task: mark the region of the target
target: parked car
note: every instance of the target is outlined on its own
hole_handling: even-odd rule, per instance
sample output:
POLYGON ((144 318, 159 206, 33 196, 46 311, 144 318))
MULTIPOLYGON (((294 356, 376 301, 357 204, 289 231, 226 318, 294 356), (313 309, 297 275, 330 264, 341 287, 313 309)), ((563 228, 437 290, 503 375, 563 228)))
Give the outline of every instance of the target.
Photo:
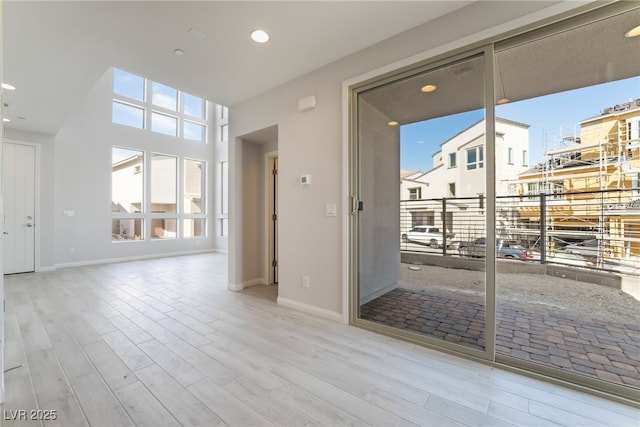
MULTIPOLYGON (((496 257, 499 258, 525 260, 533 259, 533 256, 530 251, 519 245, 512 245, 504 241, 504 239, 498 238, 496 241, 496 257)), ((481 237, 472 242, 468 242, 460 245, 459 252, 460 256, 475 257, 486 257, 486 237, 481 237)))
POLYGON ((586 257, 597 257, 598 253, 598 239, 590 239, 578 243, 566 245, 563 250, 568 253, 579 255, 586 257))
MULTIPOLYGON (((434 248, 438 248, 443 246, 443 234, 438 228, 425 226, 415 226, 410 230, 402 234, 401 238, 403 242, 412 242, 426 244, 434 248)), ((455 233, 447 233, 445 238, 448 246, 455 237, 455 233)))

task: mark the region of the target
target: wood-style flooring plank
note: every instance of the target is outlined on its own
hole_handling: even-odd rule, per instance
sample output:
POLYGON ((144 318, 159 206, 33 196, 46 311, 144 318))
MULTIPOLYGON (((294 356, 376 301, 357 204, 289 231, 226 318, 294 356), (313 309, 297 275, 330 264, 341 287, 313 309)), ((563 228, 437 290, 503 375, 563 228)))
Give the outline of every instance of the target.
POLYGON ((71 380, 71 384, 86 416, 91 426, 100 427, 102 426, 107 427, 117 426, 121 427, 134 426, 134 424, 115 397, 97 373, 91 373, 86 375, 75 378, 71 380))
POLYGON ((155 397, 147 388, 138 381, 115 390, 115 394, 127 412, 129 416, 138 427, 179 427, 180 425, 176 419, 171 414, 155 397))
POLYGON ((135 372, 140 380, 180 423, 186 426, 200 427, 211 427, 216 426, 222 423, 221 419, 194 396, 189 391, 183 387, 157 365, 152 365, 135 372))

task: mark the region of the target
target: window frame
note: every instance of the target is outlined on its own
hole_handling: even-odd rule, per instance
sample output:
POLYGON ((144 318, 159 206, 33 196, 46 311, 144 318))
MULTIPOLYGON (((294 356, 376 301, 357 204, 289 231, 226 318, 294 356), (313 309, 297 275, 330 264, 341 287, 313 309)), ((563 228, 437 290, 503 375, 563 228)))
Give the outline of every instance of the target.
POLYGON ((183 141, 208 144, 209 140, 210 121, 209 116, 210 103, 205 99, 153 80, 148 79, 118 68, 113 67, 111 92, 112 96, 111 122, 117 124, 176 138, 183 141), (116 92, 115 87, 116 83, 115 79, 118 72, 125 73, 143 79, 143 99, 132 98, 116 92), (135 108, 143 111, 143 126, 139 127, 113 120, 114 110, 114 104, 135 108), (154 86, 176 90, 176 105, 175 109, 163 105, 154 103, 154 86), (175 134, 154 129, 154 116, 165 116, 176 120, 175 134), (202 100, 203 107, 202 118, 186 112, 184 97, 188 96, 202 100), (201 139, 185 138, 185 128, 187 124, 195 124, 203 127, 201 139))

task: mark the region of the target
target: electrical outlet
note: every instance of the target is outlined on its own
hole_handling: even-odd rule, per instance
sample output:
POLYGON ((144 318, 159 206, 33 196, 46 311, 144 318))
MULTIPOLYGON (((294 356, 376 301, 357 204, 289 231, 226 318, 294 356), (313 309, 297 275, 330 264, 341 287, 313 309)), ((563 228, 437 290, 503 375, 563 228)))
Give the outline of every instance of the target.
POLYGON ((71 247, 68 248, 68 253, 71 254, 75 254, 75 248, 71 247))
POLYGON ((310 284, 309 283, 309 277, 307 276, 303 276, 302 279, 302 287, 305 288, 309 288, 310 284))

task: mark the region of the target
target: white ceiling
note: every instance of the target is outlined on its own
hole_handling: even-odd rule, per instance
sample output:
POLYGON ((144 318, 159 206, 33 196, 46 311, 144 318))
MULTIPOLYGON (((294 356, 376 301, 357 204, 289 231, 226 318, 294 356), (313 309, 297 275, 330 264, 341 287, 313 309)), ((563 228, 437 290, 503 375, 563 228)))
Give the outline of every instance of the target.
POLYGON ((19 129, 54 134, 59 130, 64 121, 108 67, 114 66, 226 105, 235 104, 387 38, 465 6, 473 1, 120 1, 43 1, 4 1, 3 24, 3 80, 17 87, 16 91, 5 91, 4 102, 8 105, 3 114, 12 120, 7 126, 19 129), (271 41, 259 46, 250 40, 249 33, 258 27, 270 32, 271 41), (192 37, 187 31, 194 27, 206 36, 200 39, 192 37), (173 53, 178 47, 186 52, 183 57, 173 53))

